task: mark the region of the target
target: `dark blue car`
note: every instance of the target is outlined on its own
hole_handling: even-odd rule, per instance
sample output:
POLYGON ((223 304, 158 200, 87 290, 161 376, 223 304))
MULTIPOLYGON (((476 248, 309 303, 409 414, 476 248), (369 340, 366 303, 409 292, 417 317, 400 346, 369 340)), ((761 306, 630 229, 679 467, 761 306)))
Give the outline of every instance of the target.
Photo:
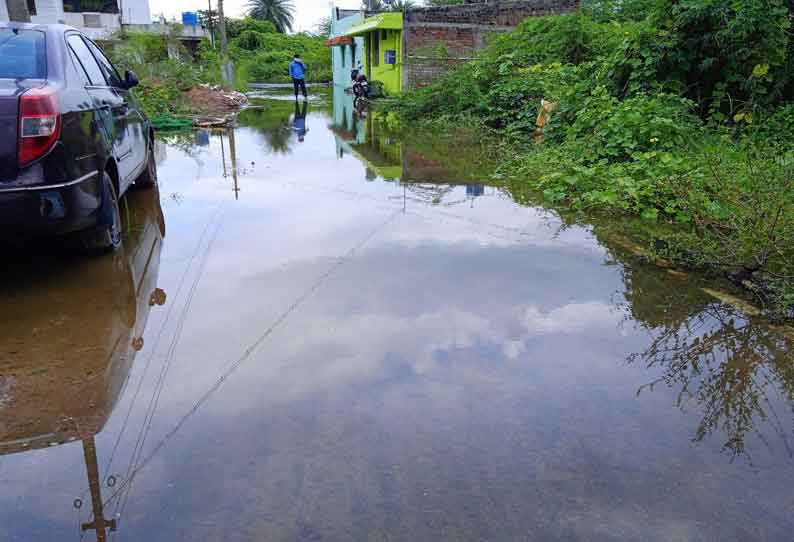
POLYGON ((77 30, 68 26, 0 23, 0 236, 7 239, 25 239, 30 237, 73 234, 88 250, 113 250, 121 244, 121 220, 118 202, 132 184, 152 185, 157 183, 153 130, 131 90, 139 81, 129 70, 122 76, 95 43, 77 30))

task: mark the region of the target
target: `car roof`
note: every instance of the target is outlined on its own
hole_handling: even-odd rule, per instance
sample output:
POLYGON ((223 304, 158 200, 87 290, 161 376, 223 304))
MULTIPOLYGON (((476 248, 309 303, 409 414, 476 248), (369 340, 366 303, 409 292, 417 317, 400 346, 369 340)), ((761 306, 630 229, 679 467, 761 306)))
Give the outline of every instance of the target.
POLYGON ((68 31, 80 31, 75 28, 64 24, 49 24, 27 23, 2 21, 4 22, 0 22, 0 28, 5 28, 25 30, 36 30, 55 35, 62 34, 68 31))

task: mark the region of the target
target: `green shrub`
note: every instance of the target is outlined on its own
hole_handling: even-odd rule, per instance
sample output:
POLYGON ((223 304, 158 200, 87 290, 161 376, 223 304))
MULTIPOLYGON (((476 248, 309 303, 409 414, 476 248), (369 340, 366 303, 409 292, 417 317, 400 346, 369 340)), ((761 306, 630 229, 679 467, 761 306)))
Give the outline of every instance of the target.
POLYGON ((254 32, 263 34, 276 33, 277 31, 275 26, 272 22, 255 19, 248 17, 241 19, 229 19, 227 23, 227 35, 228 39, 232 40, 238 37, 245 32, 254 32))
POLYGON ((235 39, 235 45, 247 51, 255 51, 264 48, 266 45, 266 34, 254 31, 246 31, 241 33, 239 37, 235 39))
POLYGON ((307 66, 307 80, 327 82, 332 79, 330 53, 322 38, 305 34, 287 35, 274 32, 263 33, 252 29, 247 29, 240 32, 238 36, 230 41, 230 52, 239 69, 246 73, 249 80, 255 82, 289 82, 288 66, 294 55, 299 53, 307 66))
POLYGON ((182 107, 181 102, 182 98, 182 94, 177 85, 155 81, 143 80, 135 92, 145 112, 150 117, 178 112, 182 107))
POLYGON ((747 135, 754 140, 786 149, 794 148, 794 104, 789 103, 768 111, 763 111, 758 117, 751 128, 746 130, 747 135))
POLYGON ((725 2, 718 0, 586 0, 578 14, 527 19, 513 32, 498 35, 474 61, 456 68, 426 88, 404 94, 396 105, 386 106, 403 121, 423 122, 433 127, 477 123, 501 138, 493 143, 504 157, 496 175, 549 201, 576 209, 635 214, 660 227, 647 229, 660 254, 680 263, 725 271, 738 282, 750 278, 757 294, 780 314, 794 315, 794 105, 783 101, 794 94, 794 35, 790 28, 794 15, 794 4, 780 0, 725 2), (553 113, 538 143, 536 125, 541 99, 554 103, 553 113), (664 223, 675 224, 675 228, 660 228, 664 223))
POLYGON ((583 101, 567 131, 567 138, 587 140, 591 150, 588 154, 594 159, 607 158, 610 162, 631 160, 635 153, 653 151, 673 152, 682 148, 692 136, 697 127, 697 120, 688 112, 694 105, 687 100, 666 94, 640 95, 621 101, 609 94, 605 87, 596 87, 590 96, 583 101))

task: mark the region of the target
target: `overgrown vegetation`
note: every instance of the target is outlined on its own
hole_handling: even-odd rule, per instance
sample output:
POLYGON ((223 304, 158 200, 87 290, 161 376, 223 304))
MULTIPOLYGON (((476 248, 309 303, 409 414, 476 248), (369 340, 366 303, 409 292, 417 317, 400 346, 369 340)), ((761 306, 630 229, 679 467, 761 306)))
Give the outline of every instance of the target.
MULTIPOLYGON (((190 112, 190 105, 184 101, 184 92, 201 83, 222 84, 220 53, 205 40, 199 46, 195 55, 186 49, 177 38, 181 29, 175 24, 170 35, 158 35, 141 32, 125 32, 116 40, 104 44, 118 67, 135 71, 142 81, 137 93, 149 116, 170 115, 190 112)), ((307 76, 308 81, 327 81, 332 78, 329 51, 322 37, 309 34, 288 35, 278 32, 272 22, 247 18, 228 21, 229 55, 235 66, 235 88, 246 91, 250 82, 289 82, 288 65, 295 53, 300 53, 308 67, 307 76)))
POLYGON ((220 73, 191 60, 191 55, 175 37, 180 30, 177 25, 169 35, 159 35, 142 32, 124 32, 115 39, 103 44, 103 48, 109 53, 115 65, 120 69, 129 69, 134 71, 140 80, 140 85, 135 91, 144 109, 151 118, 165 114, 186 113, 190 109, 183 99, 183 93, 201 82, 220 82, 220 73), (178 59, 169 57, 169 48, 173 55, 178 55, 178 59))
POLYGON ((308 82, 325 82, 332 79, 330 53, 322 37, 310 34, 300 34, 288 35, 277 32, 272 23, 246 18, 229 27, 229 53, 238 70, 238 77, 250 82, 289 82, 288 65, 296 53, 301 55, 308 68, 306 75, 308 82))
POLYGON ((684 265, 720 271, 754 291, 776 317, 794 317, 794 104, 788 103, 794 90, 794 35, 791 28, 794 0, 590 0, 576 14, 526 19, 515 32, 497 36, 479 57, 422 90, 408 93, 393 107, 403 121, 473 123, 492 134, 504 157, 497 175, 514 186, 520 185, 553 203, 579 210, 641 216, 647 220, 647 244, 658 255, 684 265), (550 121, 538 139, 536 122, 543 100, 554 103, 550 121))

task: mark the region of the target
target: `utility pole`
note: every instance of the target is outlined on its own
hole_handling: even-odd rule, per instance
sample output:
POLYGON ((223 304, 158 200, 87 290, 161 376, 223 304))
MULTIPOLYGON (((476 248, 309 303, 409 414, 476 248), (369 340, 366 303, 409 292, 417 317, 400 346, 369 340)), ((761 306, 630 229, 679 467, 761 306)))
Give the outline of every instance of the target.
POLYGON ((221 39, 221 70, 223 73, 223 80, 228 84, 234 83, 234 69, 230 60, 226 35, 226 17, 223 13, 223 0, 218 0, 218 28, 221 39))
POLYGON ((220 134, 221 151, 222 155, 223 174, 223 178, 226 179, 228 176, 226 166, 225 155, 224 144, 223 135, 223 131, 221 131, 220 134))
POLYGON ((231 158, 232 168, 232 174, 234 185, 233 191, 235 192, 235 200, 239 200, 239 194, 240 190, 238 182, 238 170, 236 153, 235 130, 233 125, 229 130, 229 142, 231 158))
POLYGON ((30 15, 27 5, 27 0, 5 0, 10 21, 15 22, 31 22, 30 15))
POLYGON ((218 0, 219 33, 220 37, 220 52, 223 78, 226 83, 229 84, 233 83, 234 79, 233 74, 233 67, 228 58, 226 26, 223 4, 223 0, 218 0))
POLYGON ((208 16, 209 38, 211 47, 215 50, 214 28, 212 16, 212 7, 211 0, 208 0, 208 16))
POLYGON ((221 56, 226 59, 227 53, 227 39, 225 17, 224 13, 223 0, 218 0, 218 10, 219 24, 220 42, 221 56))

